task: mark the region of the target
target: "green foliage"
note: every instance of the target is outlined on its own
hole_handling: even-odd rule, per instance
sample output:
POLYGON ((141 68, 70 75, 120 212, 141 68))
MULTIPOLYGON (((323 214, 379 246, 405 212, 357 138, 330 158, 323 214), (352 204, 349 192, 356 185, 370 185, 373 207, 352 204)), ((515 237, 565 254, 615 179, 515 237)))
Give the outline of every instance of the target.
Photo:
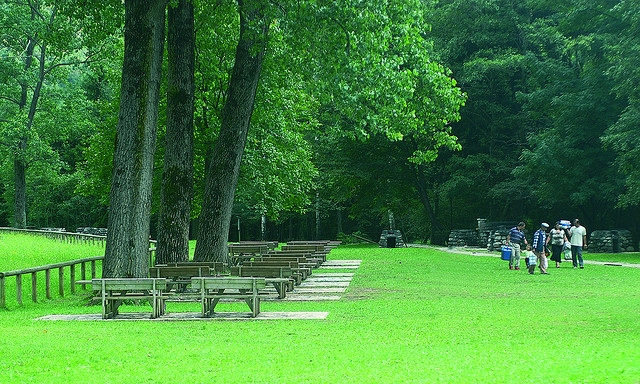
MULTIPOLYGON (((442 226, 471 227, 478 216, 499 220, 538 216, 579 216, 600 227, 633 226, 629 219, 640 201, 640 144, 636 133, 640 119, 639 74, 640 20, 637 0, 606 1, 484 0, 397 1, 315 1, 268 4, 273 23, 242 170, 234 214, 249 218, 264 214, 279 222, 318 203, 323 221, 343 209, 351 231, 378 232, 390 207, 405 230, 421 240, 432 225, 423 206, 425 195, 442 226)), ((108 203, 122 64, 122 4, 121 0, 32 2, 35 16, 24 2, 0 3, 0 145, 2 209, 0 221, 13 211, 13 159, 26 159, 29 224, 73 222, 73 205, 81 212, 95 212, 84 219, 99 222, 108 203), (39 78, 37 56, 45 52, 45 74, 32 119, 28 110, 39 78), (38 37, 32 60, 27 57, 27 36, 38 37), (23 84, 29 92, 22 102, 23 84)), ((195 123, 195 195, 192 217, 199 215, 206 166, 215 143, 237 41, 239 21, 236 1, 196 2, 197 84, 195 123)), ((160 139, 156 165, 161 170, 164 142, 160 139)))
POLYGON ((248 140, 243 159, 238 189, 236 195, 239 203, 250 207, 255 213, 267 215, 271 219, 276 220, 282 212, 302 212, 310 203, 310 191, 317 172, 312 160, 312 153, 309 145, 305 139, 305 132, 314 130, 317 124, 315 113, 317 107, 314 99, 306 93, 304 83, 299 73, 289 67, 290 58, 296 55, 295 49, 287 44, 285 40, 288 31, 281 29, 277 22, 270 25, 270 48, 265 58, 248 140))
POLYGON ((640 202, 640 171, 637 166, 640 159, 640 139, 637 133, 637 129, 640 124, 640 56, 638 52, 640 48, 640 18, 637 11, 638 1, 621 1, 609 11, 618 23, 615 30, 622 34, 625 38, 617 38, 613 30, 611 34, 611 39, 605 48, 606 55, 609 59, 610 66, 606 72, 615 80, 613 89, 619 98, 626 103, 626 107, 621 113, 615 124, 611 125, 602 139, 605 146, 617 153, 616 166, 625 179, 626 193, 622 194, 618 202, 620 207, 637 206, 640 202))
MULTIPOLYGON (((33 2, 26 3, 14 2, 3 3, 0 21, 4 33, 0 45, 0 55, 3 59, 0 68, 0 76, 3 80, 0 85, 0 130, 4 168, 9 169, 11 161, 18 160, 26 165, 29 193, 38 188, 56 190, 58 186, 76 178, 66 176, 76 172, 76 165, 81 162, 82 147, 86 145, 85 139, 92 134, 97 116, 85 93, 84 82, 88 65, 106 59, 111 53, 113 40, 111 34, 118 24, 117 14, 111 14, 108 21, 100 25, 100 34, 91 22, 92 17, 102 12, 109 13, 118 2, 102 2, 100 8, 94 3, 93 13, 79 13, 78 8, 69 8, 71 2, 61 0, 47 3, 33 2), (49 185, 37 187, 37 182, 43 180, 42 174, 31 176, 31 172, 40 170, 45 168, 49 185)), ((29 216, 40 223, 42 217, 46 221, 68 221, 68 217, 62 218, 63 214, 51 208, 43 209, 42 195, 28 195, 29 216)), ((70 200, 74 188, 67 188, 67 195, 62 199, 70 200)), ((11 181, 25 182, 19 178, 10 177, 11 181)), ((5 200, 13 201, 13 196, 5 200)), ((7 191, 14 191, 12 186, 7 191)))

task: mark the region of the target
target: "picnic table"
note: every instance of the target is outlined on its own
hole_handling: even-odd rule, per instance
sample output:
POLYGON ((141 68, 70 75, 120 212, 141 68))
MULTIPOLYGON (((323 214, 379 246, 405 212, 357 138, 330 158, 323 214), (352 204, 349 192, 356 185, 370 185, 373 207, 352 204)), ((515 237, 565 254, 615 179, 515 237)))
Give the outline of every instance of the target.
POLYGON ((260 298, 265 295, 259 292, 260 289, 264 289, 266 285, 265 278, 247 277, 192 277, 191 287, 200 291, 200 298, 202 305, 202 315, 209 317, 213 315, 216 306, 221 299, 243 299, 248 305, 251 311, 251 316, 256 317, 260 311, 260 298))
POLYGON ((164 278, 169 279, 168 289, 171 290, 174 284, 178 286, 178 290, 185 290, 191 282, 191 277, 208 276, 216 275, 217 271, 209 265, 201 265, 193 264, 181 265, 174 263, 175 264, 161 265, 157 265, 154 267, 149 268, 149 277, 164 278))
POLYGON ((152 313, 151 318, 155 318, 159 317, 165 313, 165 301, 167 297, 163 295, 163 291, 167 286, 167 280, 163 278, 104 278, 100 279, 92 279, 92 289, 98 292, 102 302, 102 315, 103 319, 113 318, 119 314, 119 308, 123 301, 129 299, 133 300, 144 299, 149 300, 152 307, 152 313))
POLYGON ((264 277, 266 284, 272 284, 276 290, 279 299, 283 299, 286 298, 286 292, 294 289, 294 284, 296 281, 296 277, 294 276, 291 268, 284 266, 246 266, 240 265, 231 268, 231 276, 250 277, 264 277))
POLYGON ((243 261, 250 260, 257 255, 260 255, 268 252, 268 248, 266 244, 230 244, 228 247, 232 266, 233 265, 241 264, 243 261))

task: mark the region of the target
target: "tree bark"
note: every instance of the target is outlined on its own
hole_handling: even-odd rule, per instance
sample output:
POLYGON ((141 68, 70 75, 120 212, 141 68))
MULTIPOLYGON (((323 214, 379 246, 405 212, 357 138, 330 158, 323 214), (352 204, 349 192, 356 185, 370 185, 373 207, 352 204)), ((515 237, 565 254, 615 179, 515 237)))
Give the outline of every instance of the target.
MULTIPOLYGON (((26 175, 27 163, 24 155, 27 145, 27 137, 23 136, 18 144, 16 157, 14 160, 14 180, 15 184, 14 207, 14 227, 23 229, 26 228, 27 223, 26 218, 26 175)), ((31 103, 28 115, 27 132, 31 129, 44 76, 44 59, 40 63, 39 73, 40 73, 38 85, 32 97, 31 103)), ((32 37, 29 36, 25 53, 25 62, 24 69, 26 74, 34 61, 33 55, 37 41, 32 37)), ((28 84, 25 82, 21 84, 21 92, 19 105, 19 110, 22 111, 26 108, 29 88, 28 84)), ((35 19, 35 12, 32 8, 31 13, 31 19, 35 19)), ((45 51, 44 43, 41 50, 42 59, 45 51)))
POLYGON ((158 239, 155 263, 162 264, 173 262, 188 261, 189 255, 189 228, 193 187, 193 135, 195 50, 194 21, 194 8, 190 0, 180 0, 175 8, 170 6, 168 12, 168 33, 167 37, 168 71, 167 119, 166 136, 160 207, 158 223, 158 239))
POLYGON ((108 231, 103 268, 103 277, 148 277, 149 257, 149 235, 152 183, 158 112, 158 100, 161 77, 161 69, 163 49, 166 0, 143 1, 139 0, 125 0, 125 50, 123 68, 120 106, 115 148, 108 223, 108 231))
POLYGON ((432 235, 434 231, 442 229, 442 228, 438 220, 429 198, 429 191, 424 174, 424 172, 421 165, 415 165, 414 170, 416 178, 416 186, 418 190, 419 196, 422 203, 429 216, 431 223, 432 235))
POLYGON ((320 223, 321 225, 320 216, 320 201, 319 192, 316 192, 315 216, 315 232, 314 239, 316 240, 320 240, 320 223))
POLYGON ((194 259, 198 261, 220 261, 228 263, 227 244, 234 198, 242 156, 244 151, 262 65, 268 31, 268 20, 264 13, 263 2, 256 0, 238 1, 238 8, 240 16, 240 34, 235 57, 235 61, 228 89, 228 95, 221 115, 221 129, 214 148, 214 156, 207 170, 207 179, 200 218, 200 229, 196 246, 194 259))

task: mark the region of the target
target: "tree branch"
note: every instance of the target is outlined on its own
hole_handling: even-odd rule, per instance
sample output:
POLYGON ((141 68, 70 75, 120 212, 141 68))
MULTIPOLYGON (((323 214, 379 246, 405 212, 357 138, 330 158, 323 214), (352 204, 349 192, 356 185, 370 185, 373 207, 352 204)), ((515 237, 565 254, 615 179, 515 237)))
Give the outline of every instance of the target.
POLYGON ((350 36, 349 31, 345 28, 343 24, 333 17, 328 17, 339 26, 345 34, 347 41, 347 43, 345 49, 347 56, 350 54, 350 47, 351 45, 350 40, 350 36))
POLYGON ((18 105, 20 105, 19 101, 15 99, 11 98, 7 96, 0 96, 0 99, 3 99, 9 101, 18 105))

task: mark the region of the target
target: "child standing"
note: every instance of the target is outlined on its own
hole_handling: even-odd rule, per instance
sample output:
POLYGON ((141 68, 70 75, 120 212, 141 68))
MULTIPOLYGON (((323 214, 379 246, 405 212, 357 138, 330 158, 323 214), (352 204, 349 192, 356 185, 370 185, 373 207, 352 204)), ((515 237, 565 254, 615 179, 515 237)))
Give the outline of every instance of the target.
POLYGON ((537 257, 535 253, 531 251, 531 246, 527 244, 527 249, 524 253, 525 259, 527 263, 529 274, 534 274, 535 269, 537 262, 537 257))

